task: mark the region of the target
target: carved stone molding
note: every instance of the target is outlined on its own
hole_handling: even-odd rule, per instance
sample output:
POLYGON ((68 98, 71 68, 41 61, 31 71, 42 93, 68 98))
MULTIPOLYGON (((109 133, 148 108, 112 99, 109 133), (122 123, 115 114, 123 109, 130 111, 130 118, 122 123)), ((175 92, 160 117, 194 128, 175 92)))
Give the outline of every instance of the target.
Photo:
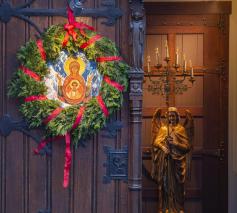
POLYGON ((145 30, 145 19, 144 8, 142 2, 138 0, 130 0, 131 15, 130 28, 130 44, 132 52, 131 57, 132 55, 131 66, 137 69, 141 69, 143 65, 144 44, 145 30))
POLYGON ((144 71, 142 69, 138 69, 132 68, 129 73, 130 83, 130 93, 129 91, 130 100, 134 98, 135 97, 139 97, 139 95, 142 99, 142 89, 143 85, 144 71))
POLYGON ((130 133, 129 150, 129 154, 128 158, 130 167, 129 166, 128 175, 129 201, 129 213, 139 213, 143 210, 141 206, 142 200, 141 192, 142 186, 142 173, 141 142, 142 115, 142 88, 144 75, 143 66, 144 43, 145 37, 145 16, 143 4, 143 1, 139 0, 130 0, 130 27, 130 53, 131 57, 130 62, 132 68, 129 73, 130 85, 129 97, 130 103, 130 133))

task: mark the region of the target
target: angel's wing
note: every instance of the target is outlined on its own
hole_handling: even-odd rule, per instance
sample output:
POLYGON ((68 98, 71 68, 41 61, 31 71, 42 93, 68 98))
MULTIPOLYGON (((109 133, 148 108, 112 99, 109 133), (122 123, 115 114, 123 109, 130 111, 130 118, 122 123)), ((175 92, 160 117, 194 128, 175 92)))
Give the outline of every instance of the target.
POLYGON ((186 176, 189 181, 191 178, 191 169, 192 153, 192 147, 194 136, 194 122, 191 112, 188 110, 185 111, 186 117, 183 125, 186 131, 187 135, 188 136, 191 149, 189 153, 188 153, 186 157, 187 167, 186 176))
POLYGON ((157 135, 160 128, 162 124, 161 118, 161 114, 162 110, 159 108, 158 107, 153 115, 152 122, 152 143, 153 143, 156 136, 157 135))

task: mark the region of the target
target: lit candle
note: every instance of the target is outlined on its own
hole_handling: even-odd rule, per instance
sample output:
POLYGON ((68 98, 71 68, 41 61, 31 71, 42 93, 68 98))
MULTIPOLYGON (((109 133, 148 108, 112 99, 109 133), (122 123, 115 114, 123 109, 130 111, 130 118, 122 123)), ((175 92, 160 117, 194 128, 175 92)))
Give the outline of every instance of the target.
POLYGON ((169 58, 169 52, 168 41, 166 39, 165 43, 166 53, 166 58, 169 58))
POLYGON ((190 72, 192 78, 193 76, 194 78, 193 66, 192 65, 192 61, 190 59, 189 64, 190 62, 191 74, 190 72))
POLYGON ((176 50, 176 58, 175 63, 177 66, 179 62, 178 61, 179 57, 178 48, 176 50))
POLYGON ((189 65, 191 69, 192 66, 192 62, 193 61, 189 60, 189 65))
POLYGON ((186 72, 187 67, 186 56, 187 55, 183 54, 183 62, 184 66, 183 64, 184 68, 184 72, 186 72))
POLYGON ((150 72, 150 63, 151 61, 150 56, 147 56, 147 71, 150 72))
POLYGON ((193 79, 194 75, 193 66, 191 69, 191 76, 193 79))
POLYGON ((159 50, 160 49, 156 48, 156 53, 155 51, 156 59, 157 64, 159 64, 159 50))

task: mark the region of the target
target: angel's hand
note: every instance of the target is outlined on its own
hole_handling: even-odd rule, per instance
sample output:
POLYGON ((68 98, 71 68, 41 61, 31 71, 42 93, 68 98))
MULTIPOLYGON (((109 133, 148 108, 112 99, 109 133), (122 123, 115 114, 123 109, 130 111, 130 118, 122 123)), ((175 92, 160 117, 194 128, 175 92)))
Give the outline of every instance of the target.
POLYGON ((173 140, 174 142, 173 137, 169 136, 168 136, 167 135, 166 140, 168 144, 173 144, 173 140))

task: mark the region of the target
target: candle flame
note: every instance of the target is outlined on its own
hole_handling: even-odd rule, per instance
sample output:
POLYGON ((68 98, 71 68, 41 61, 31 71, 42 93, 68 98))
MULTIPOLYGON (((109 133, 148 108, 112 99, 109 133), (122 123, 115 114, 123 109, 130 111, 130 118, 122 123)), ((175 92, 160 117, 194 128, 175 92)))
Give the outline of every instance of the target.
POLYGON ((147 61, 148 63, 152 61, 151 60, 150 56, 147 56, 147 61))

